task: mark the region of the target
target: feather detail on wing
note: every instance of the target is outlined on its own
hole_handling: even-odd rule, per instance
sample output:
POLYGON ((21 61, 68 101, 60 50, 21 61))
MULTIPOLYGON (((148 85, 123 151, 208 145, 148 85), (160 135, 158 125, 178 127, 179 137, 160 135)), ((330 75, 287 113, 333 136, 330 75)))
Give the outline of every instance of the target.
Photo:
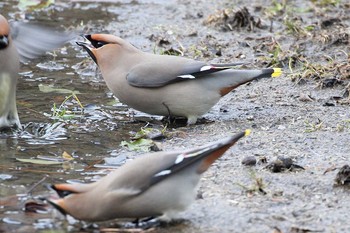
POLYGON ((174 68, 174 64, 176 64, 176 59, 171 62, 166 62, 163 64, 157 64, 150 62, 145 62, 141 64, 137 65, 131 69, 126 78, 128 82, 131 86, 138 87, 161 87, 169 84, 203 77, 209 74, 232 68, 235 66, 241 65, 244 63, 217 64, 208 65, 202 62, 194 61, 185 63, 183 62, 179 62, 179 66, 175 67, 174 68))
POLYGON ((179 154, 176 158, 173 164, 166 168, 160 171, 153 176, 149 184, 150 186, 155 184, 172 175, 194 164, 198 163, 198 168, 194 168, 198 174, 200 174, 207 170, 212 163, 217 159, 223 155, 227 149, 228 149, 233 145, 241 138, 244 136, 249 135, 249 130, 244 131, 246 132, 239 133, 230 137, 224 139, 218 142, 205 147, 201 148, 185 153, 179 154))

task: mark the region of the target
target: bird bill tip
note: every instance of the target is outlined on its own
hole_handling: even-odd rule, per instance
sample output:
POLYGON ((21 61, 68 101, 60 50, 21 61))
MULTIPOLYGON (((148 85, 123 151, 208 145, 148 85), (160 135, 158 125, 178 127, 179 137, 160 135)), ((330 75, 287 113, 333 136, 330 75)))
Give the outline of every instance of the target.
POLYGON ((77 45, 82 47, 89 55, 94 61, 97 65, 97 61, 96 56, 94 50, 95 52, 95 47, 93 45, 89 40, 84 37, 85 39, 85 41, 76 41, 76 43, 77 45))
POLYGON ((76 41, 76 44, 85 48, 92 48, 92 46, 90 42, 88 41, 76 41))
POLYGON ((246 129, 244 135, 245 136, 249 136, 251 134, 251 130, 250 129, 246 129))
POLYGON ((56 209, 63 215, 66 215, 67 214, 64 208, 64 200, 62 199, 46 199, 46 201, 56 209))
POLYGON ((89 35, 79 35, 82 37, 83 41, 76 41, 76 44, 85 48, 94 48, 94 47, 91 42, 90 40, 91 36, 89 35))
POLYGON ((271 76, 272 77, 279 77, 282 73, 282 69, 280 68, 273 68, 273 72, 274 71, 271 76))

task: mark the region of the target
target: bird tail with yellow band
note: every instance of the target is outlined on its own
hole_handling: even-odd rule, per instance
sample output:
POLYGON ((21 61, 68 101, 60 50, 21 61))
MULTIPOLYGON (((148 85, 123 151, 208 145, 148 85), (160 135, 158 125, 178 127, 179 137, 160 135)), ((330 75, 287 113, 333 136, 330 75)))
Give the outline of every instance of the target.
POLYGON ((268 69, 264 69, 260 70, 263 72, 258 76, 254 78, 256 79, 264 78, 275 77, 279 77, 282 73, 282 69, 280 68, 266 68, 268 69))
POLYGON ((282 69, 280 68, 273 68, 273 74, 272 72, 271 77, 277 77, 281 76, 282 72, 282 69))

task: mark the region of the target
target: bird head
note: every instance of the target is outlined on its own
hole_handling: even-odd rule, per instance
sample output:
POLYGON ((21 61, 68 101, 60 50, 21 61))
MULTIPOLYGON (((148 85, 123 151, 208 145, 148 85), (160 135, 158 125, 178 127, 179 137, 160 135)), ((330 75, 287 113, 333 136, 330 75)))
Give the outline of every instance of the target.
POLYGON ((84 41, 80 42, 75 42, 80 46, 84 48, 97 65, 109 63, 113 63, 113 60, 117 59, 124 56, 126 54, 133 51, 138 51, 134 46, 120 38, 116 36, 108 34, 93 34, 89 35, 83 35, 84 41))
POLYGON ((7 47, 9 43, 9 38, 10 28, 8 23, 5 17, 0 14, 0 49, 3 49, 7 47))

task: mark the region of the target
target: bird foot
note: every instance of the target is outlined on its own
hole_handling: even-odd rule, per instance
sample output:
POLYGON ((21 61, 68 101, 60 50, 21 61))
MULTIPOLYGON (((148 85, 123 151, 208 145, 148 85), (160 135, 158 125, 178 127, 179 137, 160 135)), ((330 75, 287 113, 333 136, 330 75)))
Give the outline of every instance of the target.
POLYGON ((160 227, 161 228, 165 228, 173 226, 178 226, 176 225, 182 224, 188 220, 182 219, 178 219, 164 220, 160 218, 154 217, 149 217, 147 218, 141 219, 137 219, 132 222, 135 226, 137 228, 147 229, 160 227))
POLYGON ((165 116, 161 121, 162 123, 170 126, 175 128, 180 127, 186 126, 187 124, 187 120, 188 119, 184 118, 169 116, 165 116))
POLYGON ((132 224, 134 224, 134 227, 138 228, 147 229, 157 227, 160 225, 160 222, 158 218, 152 216, 150 217, 139 219, 139 218, 132 221, 132 224))

